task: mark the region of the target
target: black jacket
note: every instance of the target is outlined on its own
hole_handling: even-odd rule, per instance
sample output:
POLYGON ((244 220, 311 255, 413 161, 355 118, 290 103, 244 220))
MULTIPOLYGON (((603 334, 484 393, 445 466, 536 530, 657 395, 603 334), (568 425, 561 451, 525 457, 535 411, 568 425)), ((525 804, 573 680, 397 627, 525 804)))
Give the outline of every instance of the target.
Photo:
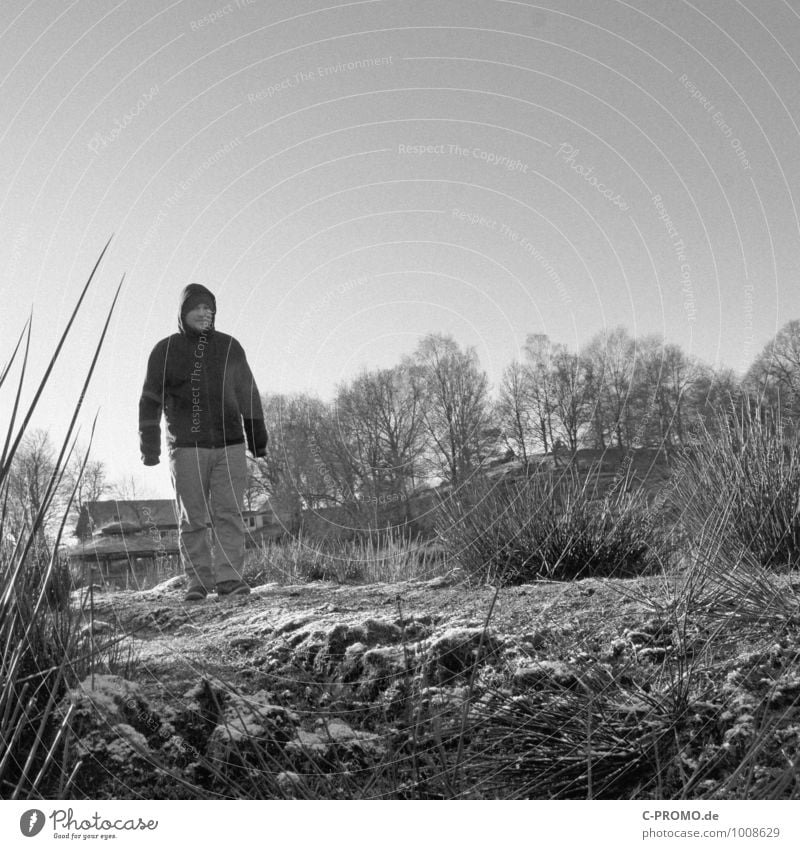
POLYGON ((216 302, 211 292, 198 284, 190 284, 181 294, 178 327, 180 331, 158 342, 149 356, 146 376, 139 404, 139 431, 141 455, 146 466, 158 463, 161 451, 160 423, 162 411, 166 420, 166 439, 168 447, 193 447, 216 448, 246 442, 253 456, 265 456, 267 437, 259 392, 242 347, 235 338, 211 328, 200 335, 184 324, 187 300, 192 297, 194 303, 200 295, 208 296, 216 312, 216 302))

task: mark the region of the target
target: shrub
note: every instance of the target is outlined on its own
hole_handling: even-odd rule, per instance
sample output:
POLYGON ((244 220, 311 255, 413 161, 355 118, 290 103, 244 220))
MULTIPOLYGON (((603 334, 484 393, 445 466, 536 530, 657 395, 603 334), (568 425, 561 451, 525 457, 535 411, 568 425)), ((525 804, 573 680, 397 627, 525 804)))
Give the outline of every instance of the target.
POLYGON ((453 558, 457 558, 471 579, 490 583, 515 584, 541 579, 564 580, 592 577, 631 577, 649 573, 656 564, 661 541, 656 523, 642 490, 630 490, 630 479, 624 478, 602 498, 598 492, 598 478, 592 474, 581 479, 573 469, 558 477, 538 473, 524 480, 492 485, 478 484, 442 501, 437 516, 437 532, 453 558))
POLYGON ((654 786, 662 788, 658 795, 663 798, 667 766, 674 755, 676 735, 674 717, 652 705, 643 706, 623 691, 597 692, 549 687, 546 691, 513 696, 504 691, 490 690, 475 705, 471 715, 474 739, 467 763, 467 776, 489 797, 508 799, 607 799, 640 798, 652 795, 654 786))
POLYGON ((408 539, 397 533, 389 533, 377 540, 372 536, 350 540, 317 541, 299 536, 283 542, 266 542, 248 554, 245 577, 252 586, 274 581, 281 584, 300 583, 317 580, 341 583, 363 584, 379 582, 396 582, 417 579, 429 579, 446 573, 449 565, 440 558, 440 552, 425 543, 421 538, 408 539))
POLYGON ((680 509, 682 524, 695 543, 708 535, 709 527, 729 550, 749 550, 763 566, 773 568, 797 563, 800 552, 800 517, 798 513, 798 494, 800 490, 800 454, 789 423, 760 411, 738 413, 734 411, 716 421, 713 433, 704 428, 676 461, 671 498, 673 507, 680 509))

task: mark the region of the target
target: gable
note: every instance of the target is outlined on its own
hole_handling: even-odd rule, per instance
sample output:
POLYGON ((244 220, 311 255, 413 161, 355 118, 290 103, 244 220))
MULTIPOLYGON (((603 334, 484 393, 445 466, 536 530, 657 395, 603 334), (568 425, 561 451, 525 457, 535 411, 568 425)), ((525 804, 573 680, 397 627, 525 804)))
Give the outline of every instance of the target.
POLYGON ((175 501, 171 499, 125 500, 111 499, 107 500, 86 502, 81 509, 75 531, 77 537, 84 539, 96 534, 148 532, 154 528, 160 530, 173 529, 179 527, 175 501))

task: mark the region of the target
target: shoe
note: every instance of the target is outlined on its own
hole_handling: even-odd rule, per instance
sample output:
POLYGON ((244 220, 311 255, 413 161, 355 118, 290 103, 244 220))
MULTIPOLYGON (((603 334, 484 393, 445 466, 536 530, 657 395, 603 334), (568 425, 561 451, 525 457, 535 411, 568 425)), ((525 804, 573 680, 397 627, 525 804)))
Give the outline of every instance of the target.
POLYGON ((241 595, 245 595, 250 593, 250 588, 244 581, 231 580, 225 581, 216 584, 216 589, 218 596, 241 595))
POLYGON ((184 597, 184 602, 192 602, 205 600, 208 594, 206 588, 200 585, 196 585, 189 588, 184 597))

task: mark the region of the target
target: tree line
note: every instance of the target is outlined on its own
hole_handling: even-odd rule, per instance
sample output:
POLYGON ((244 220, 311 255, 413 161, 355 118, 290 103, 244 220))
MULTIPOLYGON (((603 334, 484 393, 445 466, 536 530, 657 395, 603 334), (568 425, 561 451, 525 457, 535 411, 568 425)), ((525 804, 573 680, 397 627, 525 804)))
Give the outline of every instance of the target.
POLYGON ((636 339, 622 326, 598 333, 576 352, 540 333, 528 336, 520 358, 507 365, 493 395, 474 349, 462 347, 450 336, 435 334, 422 338, 415 351, 391 369, 367 370, 340 386, 330 404, 308 395, 266 395, 263 400, 272 447, 263 474, 254 480, 253 495, 267 494, 294 511, 338 505, 355 517, 384 504, 400 520, 412 492, 439 482, 458 488, 501 454, 528 464, 544 453, 567 459, 580 448, 625 450, 652 447, 670 450, 687 446, 699 429, 713 429, 731 405, 766 405, 790 415, 800 412, 800 322, 790 322, 776 335, 741 379, 732 370, 714 368, 655 335, 636 339))
MULTIPOLYGON (((412 518, 411 495, 440 482, 456 488, 480 474, 489 461, 503 455, 527 464, 544 453, 567 459, 578 449, 680 448, 687 445, 699 428, 713 428, 718 416, 735 403, 773 410, 789 421, 800 415, 800 321, 790 321, 774 336, 741 379, 728 369, 715 369, 655 335, 635 339, 622 327, 600 332, 576 352, 542 334, 529 335, 519 357, 505 368, 494 394, 474 349, 461 346, 451 337, 435 333, 422 338, 414 351, 392 368, 365 370, 339 386, 331 403, 307 394, 268 394, 262 397, 270 443, 268 458, 252 466, 245 504, 252 508, 268 497, 285 512, 297 515, 307 509, 338 507, 356 521, 381 522, 388 515, 398 522, 412 518)), ((34 517, 53 467, 54 453, 47 432, 31 431, 16 454, 3 506, 5 532, 18 535, 34 517)), ((55 505, 63 503, 76 486, 73 519, 85 501, 107 497, 136 498, 135 481, 109 482, 103 460, 89 460, 82 476, 77 452, 63 479, 55 505)))

